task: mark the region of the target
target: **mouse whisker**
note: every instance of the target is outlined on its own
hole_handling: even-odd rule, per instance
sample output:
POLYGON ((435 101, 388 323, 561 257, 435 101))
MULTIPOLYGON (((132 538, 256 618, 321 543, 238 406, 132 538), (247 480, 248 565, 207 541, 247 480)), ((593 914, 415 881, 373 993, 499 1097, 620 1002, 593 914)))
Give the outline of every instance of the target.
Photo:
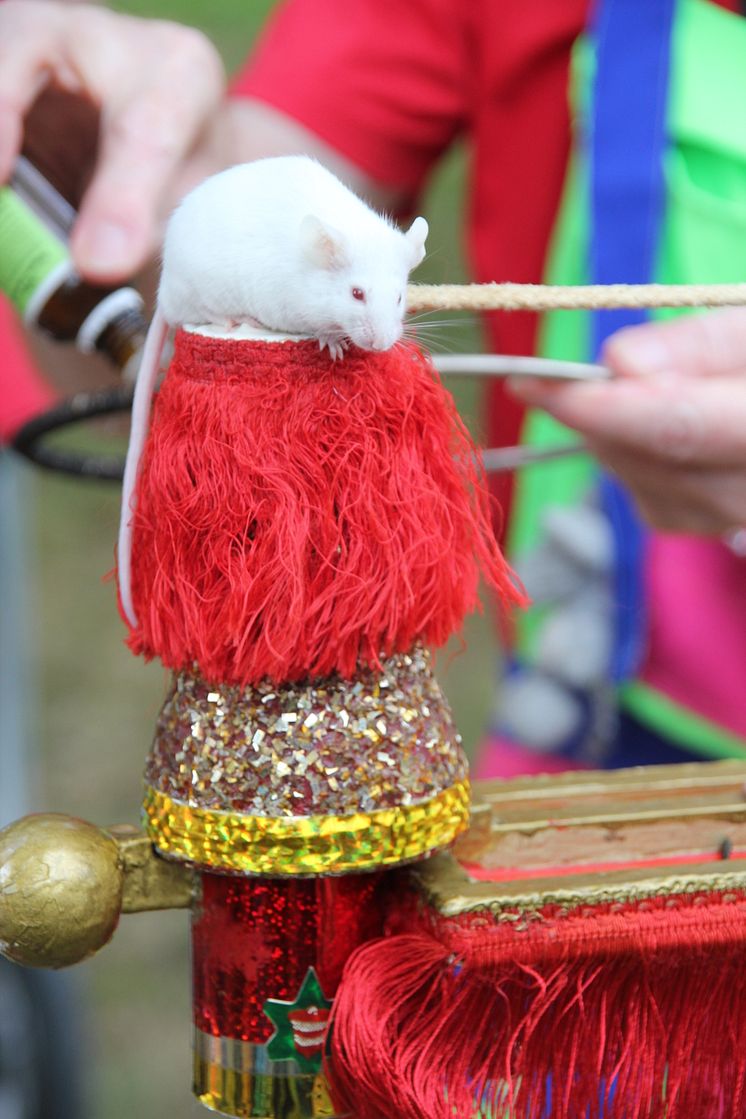
POLYGON ((404 334, 410 336, 418 336, 424 333, 442 333, 447 332, 447 328, 453 325, 448 323, 438 324, 405 324, 404 329, 404 334))
POLYGON ((410 322, 434 323, 461 324, 475 324, 478 320, 477 316, 470 313, 454 312, 443 318, 436 320, 428 317, 438 313, 437 311, 421 311, 423 312, 408 313, 405 321, 410 322))
POLYGON ((448 339, 449 335, 445 332, 439 329, 419 328, 412 330, 405 329, 402 336, 408 340, 421 341, 428 339, 434 339, 439 341, 448 339))
POLYGON ((443 339, 428 339, 421 336, 414 338, 403 338, 396 344, 400 346, 406 343, 414 343, 418 345, 423 349, 428 351, 444 353, 452 353, 457 352, 457 346, 446 344, 443 339))
POLYGON ((408 316, 404 321, 404 325, 412 327, 432 325, 445 325, 452 324, 454 320, 450 319, 443 319, 437 320, 429 319, 423 316, 408 316))
POLYGON ((416 343, 431 340, 439 342, 448 342, 453 339, 448 333, 434 333, 418 331, 411 333, 406 332, 401 336, 405 339, 416 343))

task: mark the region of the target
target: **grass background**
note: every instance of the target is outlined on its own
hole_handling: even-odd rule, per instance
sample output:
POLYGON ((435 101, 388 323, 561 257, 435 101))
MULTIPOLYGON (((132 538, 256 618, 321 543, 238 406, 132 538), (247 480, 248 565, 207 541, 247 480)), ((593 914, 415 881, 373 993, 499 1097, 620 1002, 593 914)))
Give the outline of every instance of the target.
MULTIPOLYGON (((140 775, 167 682, 162 668, 135 660, 123 646, 123 630, 115 612, 113 585, 102 580, 111 567, 118 512, 118 490, 106 484, 79 482, 29 471, 32 588, 39 700, 36 718, 41 761, 35 799, 36 809, 71 813, 101 823, 138 821, 141 790, 140 775)), ((205 1114, 190 1095, 190 1010, 187 915, 180 912, 125 917, 111 945, 75 972, 83 997, 86 1046, 83 1058, 92 1119, 187 1119, 205 1114)), ((488 617, 470 621, 465 632, 467 653, 455 647, 441 657, 439 675, 452 702, 467 747, 472 750, 489 714, 496 658, 488 617)), ((176 19, 202 27, 220 47, 229 71, 241 63, 274 0, 214 0, 210 5, 173 0, 117 0, 113 7, 135 14, 176 19)), ((466 161, 463 150, 449 155, 434 177, 422 208, 430 222, 429 259, 418 276, 421 280, 457 282, 464 274, 460 241, 460 221, 466 161)), ((476 324, 454 316, 453 326, 443 331, 443 350, 469 350, 480 346, 476 324)), ((478 430, 478 407, 474 387, 458 385, 458 403, 470 423, 478 430)))

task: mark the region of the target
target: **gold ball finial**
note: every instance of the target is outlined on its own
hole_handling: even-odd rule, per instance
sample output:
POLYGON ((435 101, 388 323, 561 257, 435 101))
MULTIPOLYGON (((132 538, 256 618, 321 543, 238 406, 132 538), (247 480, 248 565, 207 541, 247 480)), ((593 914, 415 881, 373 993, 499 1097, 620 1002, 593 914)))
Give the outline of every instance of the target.
POLYGON ((118 845, 106 832, 79 819, 57 814, 40 814, 25 817, 0 831, 0 953, 13 961, 29 966, 60 968, 83 960, 107 943, 117 926, 122 902, 123 873, 118 845))

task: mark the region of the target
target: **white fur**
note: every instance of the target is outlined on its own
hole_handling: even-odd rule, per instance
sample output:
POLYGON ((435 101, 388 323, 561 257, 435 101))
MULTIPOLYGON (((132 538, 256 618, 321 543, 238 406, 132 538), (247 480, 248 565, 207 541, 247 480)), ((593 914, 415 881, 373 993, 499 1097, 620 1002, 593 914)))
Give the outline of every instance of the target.
POLYGON ((376 213, 320 164, 302 155, 261 160, 233 167, 205 181, 187 196, 171 217, 165 238, 159 304, 170 325, 241 322, 250 319, 269 329, 314 336, 323 344, 344 345, 348 340, 367 350, 387 350, 401 337, 408 274, 423 259, 427 223, 418 217, 407 235, 376 213), (352 296, 355 287, 366 295, 363 303, 352 296))
POLYGON ((235 166, 204 181, 183 200, 168 222, 157 306, 137 380, 123 490, 118 548, 119 593, 125 615, 133 628, 137 623, 131 596, 131 522, 133 495, 149 420, 150 406, 168 326, 203 325, 233 326, 248 323, 288 334, 314 337, 338 359, 350 342, 365 350, 380 351, 391 348, 402 335, 408 274, 423 259, 428 228, 425 219, 419 216, 405 234, 368 206, 317 162, 305 156, 286 156, 235 166), (354 288, 363 293, 364 301, 354 298, 354 288))

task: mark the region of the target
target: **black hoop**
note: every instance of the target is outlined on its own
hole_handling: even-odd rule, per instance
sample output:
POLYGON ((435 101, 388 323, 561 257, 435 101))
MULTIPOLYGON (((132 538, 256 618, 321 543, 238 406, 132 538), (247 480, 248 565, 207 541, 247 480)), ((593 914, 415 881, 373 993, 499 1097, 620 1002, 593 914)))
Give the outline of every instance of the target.
POLYGON ((111 389, 77 393, 30 420, 19 429, 11 443, 12 448, 42 468, 74 476, 122 482, 124 467, 124 458, 120 456, 99 455, 83 452, 56 449, 45 445, 44 438, 50 432, 94 417, 131 411, 133 392, 132 387, 119 386, 111 389))

